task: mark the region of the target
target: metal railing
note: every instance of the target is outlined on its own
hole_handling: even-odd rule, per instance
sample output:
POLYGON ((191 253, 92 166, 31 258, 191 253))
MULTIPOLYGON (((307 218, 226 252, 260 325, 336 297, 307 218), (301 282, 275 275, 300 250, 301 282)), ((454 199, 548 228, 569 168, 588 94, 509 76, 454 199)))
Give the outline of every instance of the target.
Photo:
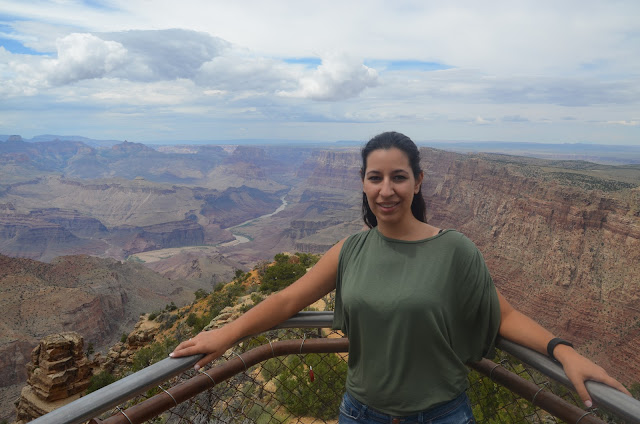
MULTIPOLYGON (((152 420, 165 411, 169 411, 168 421, 185 422, 210 422, 214 416, 218 422, 281 422, 291 419, 291 414, 271 405, 275 404, 273 388, 267 390, 265 377, 266 361, 286 354, 291 358, 303 358, 312 352, 335 356, 332 352, 347 352, 348 340, 340 338, 309 338, 300 332, 283 336, 272 333, 278 339, 293 337, 299 339, 274 341, 263 339, 257 348, 254 339, 246 338, 238 344, 248 351, 239 354, 234 351, 225 362, 205 372, 195 373, 191 368, 202 356, 182 358, 167 358, 58 409, 33 421, 36 424, 61 423, 82 423, 93 418, 94 423, 104 422, 95 417, 105 412, 114 411, 114 416, 103 419, 105 423, 131 424, 152 420), (249 374, 248 370, 260 363, 259 369, 249 374), (256 386, 261 396, 249 393, 256 391, 256 386), (159 385, 168 382, 167 389, 159 385), (125 405, 125 411, 119 405, 125 405)), ((530 370, 524 371, 511 360, 503 358, 498 364, 486 359, 469 366, 488 377, 471 383, 471 397, 499 398, 495 381, 508 388, 512 399, 500 406, 499 414, 509 418, 500 419, 495 411, 477 410, 487 422, 546 422, 554 417, 573 423, 602 423, 594 410, 584 410, 548 390, 549 382, 540 380, 548 377, 567 386, 571 386, 561 367, 543 355, 503 339, 498 341, 498 348, 538 371, 530 370), (544 415, 540 410, 549 412, 552 416, 544 415)), ((587 382, 587 388, 597 406, 605 409, 624 422, 640 423, 640 402, 600 383, 587 382)), ((302 312, 276 328, 318 329, 331 327, 333 312, 302 312)), ((294 366, 284 360, 277 364, 269 366, 285 370, 294 366)), ((295 363, 295 368, 306 367, 304 358, 295 363)), ((341 392, 335 389, 331 395, 339 399, 341 392)), ((278 390, 285 386, 281 383, 278 390)))

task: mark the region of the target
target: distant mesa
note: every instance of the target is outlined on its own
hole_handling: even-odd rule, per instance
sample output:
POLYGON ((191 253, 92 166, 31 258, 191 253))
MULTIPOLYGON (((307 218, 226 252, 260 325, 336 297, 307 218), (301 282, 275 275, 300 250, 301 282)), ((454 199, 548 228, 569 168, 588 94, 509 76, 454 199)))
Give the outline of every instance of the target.
POLYGON ((7 138, 6 142, 11 143, 15 143, 24 142, 24 139, 19 135, 12 135, 7 138))
POLYGON ((155 150, 141 143, 129 142, 126 139, 123 143, 112 146, 112 151, 120 153, 130 153, 147 152, 151 152, 156 153, 155 150))

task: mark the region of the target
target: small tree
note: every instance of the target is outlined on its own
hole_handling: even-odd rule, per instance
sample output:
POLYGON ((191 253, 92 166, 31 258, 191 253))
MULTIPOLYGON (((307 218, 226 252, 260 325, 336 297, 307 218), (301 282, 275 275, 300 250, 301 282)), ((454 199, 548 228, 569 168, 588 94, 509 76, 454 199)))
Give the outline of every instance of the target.
POLYGON ((203 289, 199 289, 194 292, 195 298, 197 300, 201 299, 207 296, 209 294, 203 289))
POLYGON ((261 282, 260 290, 264 292, 272 292, 280 290, 286 287, 301 277, 306 273, 306 267, 299 263, 291 263, 284 261, 286 262, 278 262, 267 269, 262 277, 261 282))
POLYGON ((86 354, 89 358, 95 351, 94 343, 89 341, 87 348, 86 354))
POLYGON ((284 370, 276 379, 276 398, 293 414, 299 416, 309 415, 323 420, 336 419, 338 414, 341 396, 345 389, 345 382, 347 370, 347 363, 335 354, 306 354, 304 360, 298 355, 287 358, 284 370), (309 374, 309 367, 313 368, 315 377, 312 382, 309 374))
POLYGON ((110 384, 118 380, 113 374, 106 371, 101 371, 101 372, 91 377, 90 383, 87 389, 87 394, 97 390, 110 384))

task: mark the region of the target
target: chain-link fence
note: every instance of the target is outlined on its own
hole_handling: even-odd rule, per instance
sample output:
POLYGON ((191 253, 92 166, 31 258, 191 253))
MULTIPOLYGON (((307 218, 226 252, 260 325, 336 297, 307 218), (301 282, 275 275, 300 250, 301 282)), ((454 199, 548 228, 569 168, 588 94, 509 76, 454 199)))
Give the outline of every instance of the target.
MULTIPOLYGON (((243 342, 200 372, 188 371, 143 395, 130 400, 94 422, 133 424, 142 422, 163 423, 241 423, 245 424, 296 423, 304 424, 337 422, 340 401, 344 392, 348 343, 339 333, 321 329, 284 329, 273 330, 243 342)), ((545 423, 562 422, 578 423, 616 422, 602 411, 581 409, 579 399, 570 391, 524 365, 506 353, 500 352, 494 362, 486 360, 472 365, 473 369, 469 375, 470 387, 468 391, 477 421, 483 423, 545 423)))

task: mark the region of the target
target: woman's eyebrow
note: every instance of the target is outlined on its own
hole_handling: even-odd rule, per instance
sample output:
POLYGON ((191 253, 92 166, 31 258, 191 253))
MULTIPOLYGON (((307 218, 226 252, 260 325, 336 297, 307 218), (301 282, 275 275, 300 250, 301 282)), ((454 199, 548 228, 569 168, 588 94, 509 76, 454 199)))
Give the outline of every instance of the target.
MULTIPOLYGON (((390 171, 392 174, 396 174, 400 173, 409 174, 409 171, 408 171, 404 169, 398 169, 390 171)), ((371 170, 366 171, 365 175, 374 174, 380 174, 383 172, 378 170, 373 169, 371 170)))

